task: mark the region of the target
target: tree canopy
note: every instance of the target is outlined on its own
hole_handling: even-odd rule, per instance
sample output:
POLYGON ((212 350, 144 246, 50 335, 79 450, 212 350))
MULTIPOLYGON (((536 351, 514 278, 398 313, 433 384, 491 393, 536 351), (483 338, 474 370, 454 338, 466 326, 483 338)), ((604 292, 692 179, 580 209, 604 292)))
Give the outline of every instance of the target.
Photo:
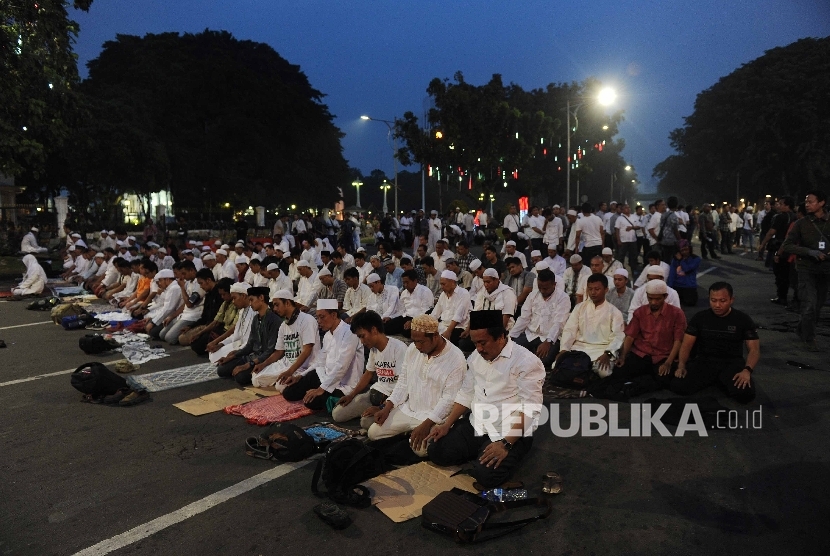
POLYGON ((79 26, 68 17, 67 8, 70 4, 77 9, 88 10, 93 0, 45 0, 17 1, 3 0, 0 4, 0 65, 2 72, 0 83, 0 173, 14 176, 26 170, 39 176, 44 170, 48 156, 62 146, 70 133, 70 127, 67 122, 73 108, 72 90, 78 81, 76 57, 72 50, 79 26))
POLYGON ((567 163, 565 107, 570 98, 572 112, 581 105, 576 132, 572 136, 573 165, 572 182, 583 179, 582 191, 595 201, 611 195, 609 184, 625 165, 620 153, 625 144, 620 140, 613 141, 623 113, 603 114, 588 98, 599 86, 593 79, 580 84, 550 84, 547 88, 526 91, 516 84, 504 85, 500 75, 495 74, 488 83, 478 86, 466 82, 460 71, 453 80, 434 78, 426 89, 435 106, 427 112, 423 126, 414 113, 408 112, 396 122, 397 134, 405 143, 397 155, 403 164, 420 163, 430 167, 433 180, 446 185, 459 181, 470 197, 478 197, 479 193, 509 190, 518 195, 531 195, 545 202, 549 199, 564 201, 567 163), (596 177, 591 176, 593 170, 597 171, 596 177))
POLYGON ((784 47, 772 49, 759 58, 742 66, 697 96, 693 113, 685 119, 685 125, 670 132, 671 145, 677 152, 654 167, 654 176, 659 178, 661 191, 679 193, 696 200, 722 199, 724 189, 735 192, 735 180, 740 176, 740 196, 755 200, 770 195, 796 194, 811 188, 825 187, 830 174, 830 108, 827 101, 830 96, 830 37, 819 39, 803 39, 784 47))

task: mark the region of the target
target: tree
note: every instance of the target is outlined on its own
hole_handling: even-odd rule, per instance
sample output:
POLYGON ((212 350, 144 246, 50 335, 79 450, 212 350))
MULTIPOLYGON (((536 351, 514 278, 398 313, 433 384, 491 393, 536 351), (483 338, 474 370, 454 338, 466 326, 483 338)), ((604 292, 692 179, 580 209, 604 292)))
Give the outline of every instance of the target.
MULTIPOLYGON (((75 55, 71 50, 79 29, 77 23, 68 18, 67 8, 71 3, 63 0, 5 0, 0 5, 0 65, 3 69, 0 81, 0 173, 14 176, 26 171, 39 175, 43 172, 49 154, 59 149, 69 135, 70 129, 66 122, 74 106, 73 90, 79 79, 75 55)), ((74 0, 71 4, 77 9, 88 10, 93 0, 74 0)))
POLYGON ((169 187, 178 206, 196 209, 211 204, 229 203, 235 207, 263 204, 270 209, 280 206, 329 206, 339 196, 338 189, 350 183, 348 166, 342 155, 341 132, 332 124, 333 119, 322 99, 324 95, 310 85, 306 76, 266 44, 237 40, 227 32, 207 30, 198 34, 166 33, 141 37, 118 35, 115 41, 106 42, 100 56, 89 62, 89 76, 80 89, 98 105, 108 104, 139 116, 127 119, 132 132, 124 138, 158 163, 154 172, 129 186, 133 189, 163 184, 166 166, 169 170, 169 187))
POLYGON ((740 196, 755 200, 767 194, 793 194, 825 185, 830 177, 830 109, 826 100, 830 94, 830 37, 820 39, 803 39, 784 47, 769 50, 762 56, 742 66, 697 96, 693 113, 685 119, 685 126, 672 131, 669 138, 676 153, 654 167, 654 176, 659 178, 661 191, 683 193, 696 200, 723 200, 723 191, 735 191, 735 183, 740 175, 740 196))

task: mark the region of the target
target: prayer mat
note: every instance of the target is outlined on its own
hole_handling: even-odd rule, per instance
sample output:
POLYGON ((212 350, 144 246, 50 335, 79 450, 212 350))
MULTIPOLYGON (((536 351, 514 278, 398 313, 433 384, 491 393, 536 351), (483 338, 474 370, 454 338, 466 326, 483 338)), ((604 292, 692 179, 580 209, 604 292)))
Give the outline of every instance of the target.
POLYGON ((478 493, 473 487, 474 478, 467 475, 453 475, 461 467, 440 467, 428 462, 422 462, 417 464, 404 467, 388 472, 363 483, 370 490, 373 504, 394 522, 400 523, 420 516, 424 505, 441 493, 456 487, 474 493, 478 493))
POLYGON ((219 392, 210 394, 197 398, 174 404, 175 407, 195 416, 199 416, 215 412, 221 411, 230 404, 241 404, 260 399, 255 393, 248 390, 233 389, 227 391, 219 392))
POLYGON ((243 416, 248 423, 263 426, 277 422, 284 422, 311 415, 314 411, 305 407, 302 401, 290 402, 280 395, 268 397, 241 405, 233 405, 223 408, 226 414, 243 416))
POLYGON ((329 423, 315 423, 304 428, 305 432, 309 434, 314 440, 318 444, 338 441, 361 436, 359 431, 345 428, 329 423))
POLYGON ((86 292, 82 286, 63 286, 59 287, 51 287, 52 294, 58 297, 63 297, 83 295, 86 292))
POLYGON ((144 389, 150 392, 156 392, 209 381, 220 378, 216 372, 216 366, 209 362, 190 366, 147 374, 130 376, 126 379, 134 389, 144 389))

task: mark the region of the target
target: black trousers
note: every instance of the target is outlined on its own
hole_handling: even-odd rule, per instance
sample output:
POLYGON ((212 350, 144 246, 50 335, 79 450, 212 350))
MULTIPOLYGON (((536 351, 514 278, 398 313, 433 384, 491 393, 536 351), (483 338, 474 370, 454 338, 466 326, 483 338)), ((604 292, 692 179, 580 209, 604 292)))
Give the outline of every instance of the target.
POLYGON ((384 323, 384 333, 387 335, 401 335, 404 331, 404 326, 405 318, 402 316, 398 316, 400 317, 393 318, 388 321, 384 323))
MULTIPOLYGON (((289 401, 301 401, 309 390, 320 388, 320 381, 317 372, 313 370, 304 375, 298 382, 285 388, 283 392, 283 397, 289 401)), ((338 389, 331 393, 325 392, 304 405, 311 410, 321 410, 326 409, 326 403, 330 397, 343 397, 344 393, 338 389)))
POLYGON ((590 260, 595 256, 601 256, 602 248, 601 244, 600 246, 585 247, 580 254, 582 258, 584 264, 590 266, 590 260))
POLYGON ((733 232, 721 230, 721 253, 732 253, 733 232))
POLYGON ((788 296, 790 283, 790 266, 785 257, 779 257, 779 262, 773 262, 772 266, 775 278, 776 290, 778 299, 786 300, 788 296))
POLYGON ((630 242, 620 243, 616 251, 616 257, 621 263, 625 263, 626 255, 628 258, 629 265, 633 271, 638 270, 638 256, 639 246, 637 242, 630 242))
POLYGON ((673 377, 668 388, 679 395, 688 395, 693 394, 711 385, 716 384, 732 398, 741 403, 750 403, 755 397, 755 387, 752 379, 747 387, 740 389, 733 382, 734 375, 741 371, 745 365, 744 358, 730 358, 726 359, 714 358, 698 358, 687 363, 687 376, 682 378, 673 377))
MULTIPOLYGON (((518 336, 519 337, 514 338, 514 342, 535 354, 537 349, 542 343, 541 338, 537 338, 532 341, 528 341, 525 331, 518 336)), ((546 369, 550 369, 560 349, 559 340, 550 347, 547 357, 541 360, 546 369)))
POLYGON ((675 287, 676 292, 677 291, 680 303, 684 306, 689 306, 693 307, 697 305, 698 299, 698 295, 697 288, 687 288, 675 287))
POLYGON ((659 367, 665 362, 665 358, 659 360, 655 362, 651 356, 641 357, 631 351, 627 356, 624 366, 615 368, 613 373, 609 378, 615 377, 619 380, 628 380, 639 377, 651 375, 656 382, 659 388, 663 388, 668 387, 673 376, 673 370, 667 375, 659 376, 659 367))
POLYGON ((216 331, 203 333, 191 342, 190 346, 194 353, 201 357, 207 356, 207 344, 215 337, 217 337, 224 333, 224 328, 216 331), (214 332, 218 333, 214 337, 214 332))
POLYGON ((715 252, 716 242, 715 238, 714 231, 708 232, 701 232, 700 236, 701 246, 701 254, 702 258, 707 259, 707 247, 712 258, 718 258, 715 252))
POLYGON ((428 446, 428 456, 434 464, 441 466, 461 465, 474 459, 471 475, 486 489, 497 487, 508 480, 532 446, 532 437, 524 437, 515 442, 505 459, 499 464, 498 468, 488 467, 479 463, 479 457, 491 441, 487 435, 475 436, 475 431, 469 419, 458 420, 446 436, 428 446))
POLYGON ((240 385, 251 385, 251 380, 253 367, 234 376, 232 374, 234 368, 247 362, 245 358, 241 357, 237 357, 226 363, 217 366, 217 374, 223 378, 232 378, 240 385))

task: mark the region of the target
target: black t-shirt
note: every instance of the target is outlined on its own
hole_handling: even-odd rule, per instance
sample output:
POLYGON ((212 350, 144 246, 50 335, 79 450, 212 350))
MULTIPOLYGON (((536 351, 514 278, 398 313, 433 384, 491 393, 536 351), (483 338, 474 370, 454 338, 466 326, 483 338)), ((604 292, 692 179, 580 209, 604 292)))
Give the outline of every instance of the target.
POLYGON ((775 234, 774 238, 778 243, 782 243, 784 240, 788 231, 789 226, 794 219, 794 216, 792 212, 780 212, 772 219, 772 226, 775 230, 775 234))
POLYGON ((698 357, 708 357, 722 359, 743 358, 743 347, 745 340, 758 340, 757 328, 750 316, 733 308, 726 317, 719 317, 710 309, 699 312, 687 323, 686 334, 697 337, 696 345, 698 357))

